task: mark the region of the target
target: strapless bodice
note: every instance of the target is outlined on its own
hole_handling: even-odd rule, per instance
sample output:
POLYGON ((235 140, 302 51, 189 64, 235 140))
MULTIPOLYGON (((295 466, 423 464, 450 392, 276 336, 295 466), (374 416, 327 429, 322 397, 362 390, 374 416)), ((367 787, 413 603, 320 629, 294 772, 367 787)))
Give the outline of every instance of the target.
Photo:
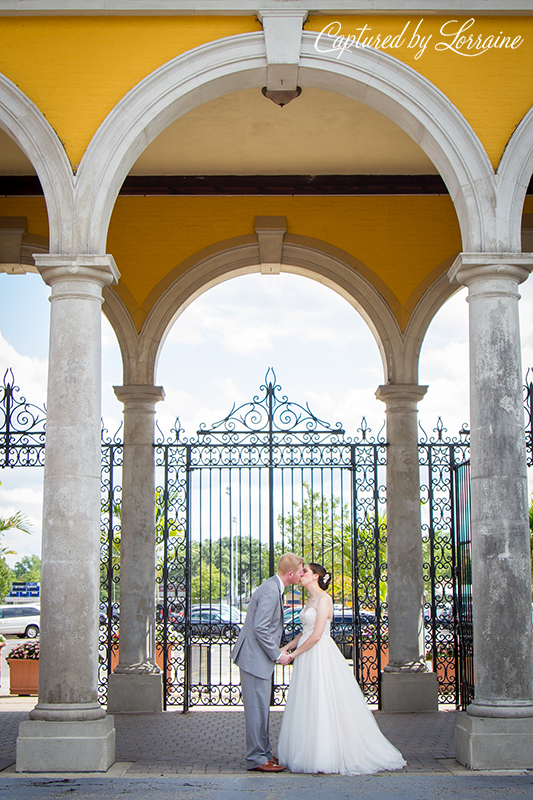
MULTIPOLYGON (((313 631, 316 623, 317 610, 311 607, 306 607, 299 614, 302 625, 303 638, 307 638, 313 631)), ((322 637, 330 637, 330 625, 331 621, 327 618, 322 637)))

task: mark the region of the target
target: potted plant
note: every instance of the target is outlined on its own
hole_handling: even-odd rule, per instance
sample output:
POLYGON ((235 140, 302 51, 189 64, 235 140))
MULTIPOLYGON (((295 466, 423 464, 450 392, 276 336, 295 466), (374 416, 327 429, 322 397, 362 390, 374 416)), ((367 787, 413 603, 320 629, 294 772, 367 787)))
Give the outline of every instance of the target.
POLYGON ((10 674, 10 694, 29 696, 38 693, 39 648, 39 641, 27 641, 16 646, 10 653, 6 660, 9 666, 10 674))
MULTIPOLYGON (((6 643, 6 641, 5 637, 1 634, 0 635, 0 664, 1 662, 1 652, 6 643)), ((0 686, 1 684, 1 666, 0 668, 0 686)))

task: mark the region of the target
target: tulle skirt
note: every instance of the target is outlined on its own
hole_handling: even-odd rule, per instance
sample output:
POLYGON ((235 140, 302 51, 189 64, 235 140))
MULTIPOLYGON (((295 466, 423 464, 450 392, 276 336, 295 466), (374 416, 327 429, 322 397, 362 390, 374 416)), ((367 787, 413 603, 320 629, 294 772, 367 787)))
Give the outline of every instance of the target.
POLYGON ((310 773, 332 773, 348 775, 370 774, 383 770, 401 769, 406 763, 401 754, 382 734, 347 663, 332 639, 326 635, 318 643, 295 659, 292 676, 278 742, 278 761, 293 772, 310 773))

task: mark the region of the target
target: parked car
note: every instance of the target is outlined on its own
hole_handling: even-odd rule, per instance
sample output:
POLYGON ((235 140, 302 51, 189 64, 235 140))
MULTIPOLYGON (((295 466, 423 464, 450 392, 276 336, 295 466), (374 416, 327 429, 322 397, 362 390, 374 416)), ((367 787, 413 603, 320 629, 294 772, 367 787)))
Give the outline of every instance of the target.
POLYGON ((0 606, 0 633, 4 635, 14 634, 20 637, 35 638, 39 635, 40 627, 40 606, 32 604, 14 604, 0 606))
MULTIPOLYGON (((449 602, 444 605, 436 605, 436 614, 437 626, 450 630, 454 630, 454 623, 453 606, 449 602)), ((431 627, 431 608, 426 605, 423 610, 424 620, 426 627, 431 627)))
MULTIPOLYGON (((99 605, 99 625, 106 625, 108 618, 109 608, 107 603, 101 602, 99 605)), ((119 611, 115 604, 112 604, 111 611, 112 623, 118 623, 119 619, 119 611)))
POLYGON ((282 640, 282 644, 285 644, 289 642, 302 631, 302 627, 299 614, 303 607, 301 606, 290 606, 284 608, 284 630, 282 640))
MULTIPOLYGON (((195 637, 199 637, 203 639, 224 638, 232 641, 237 638, 245 615, 238 609, 224 604, 208 605, 197 604, 192 606, 190 614, 190 633, 195 637)), ((169 611, 169 620, 174 630, 181 633, 185 632, 185 620, 183 610, 174 615, 169 611)))
POLYGON ((371 631, 376 622, 375 612, 359 608, 358 617, 354 619, 354 609, 350 607, 346 608, 334 609, 333 618, 331 626, 331 635, 337 645, 346 659, 353 659, 353 650, 354 636, 360 628, 364 636, 365 630, 371 631))
MULTIPOLYGON (((348 659, 353 658, 353 640, 354 634, 357 630, 357 624, 354 625, 354 614, 352 608, 345 608, 335 605, 331 627, 331 635, 344 656, 348 659)), ((299 614, 302 608, 289 607, 284 609, 284 631, 282 644, 289 642, 302 631, 302 627, 299 614)), ((363 629, 375 624, 375 616, 374 612, 359 609, 358 626, 363 629)))
POLYGON ((234 622, 240 624, 244 622, 247 613, 242 611, 238 608, 224 603, 216 603, 214 604, 194 604, 191 608, 191 613, 195 613, 199 611, 203 612, 209 610, 220 616, 221 620, 229 622, 234 622))

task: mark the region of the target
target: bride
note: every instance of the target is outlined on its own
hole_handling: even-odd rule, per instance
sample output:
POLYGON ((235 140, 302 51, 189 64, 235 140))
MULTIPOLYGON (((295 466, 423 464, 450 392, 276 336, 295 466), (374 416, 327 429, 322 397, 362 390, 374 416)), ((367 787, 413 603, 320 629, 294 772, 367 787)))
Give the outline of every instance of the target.
POLYGON ((330 624, 333 614, 333 601, 326 592, 330 579, 322 565, 310 563, 305 565, 301 583, 309 593, 308 603, 300 614, 303 630, 295 639, 282 648, 282 652, 290 653, 295 663, 278 742, 278 757, 280 765, 288 766, 292 772, 315 773, 337 773, 349 775, 368 774, 384 770, 401 769, 406 763, 401 754, 382 734, 348 665, 330 635, 330 624))

